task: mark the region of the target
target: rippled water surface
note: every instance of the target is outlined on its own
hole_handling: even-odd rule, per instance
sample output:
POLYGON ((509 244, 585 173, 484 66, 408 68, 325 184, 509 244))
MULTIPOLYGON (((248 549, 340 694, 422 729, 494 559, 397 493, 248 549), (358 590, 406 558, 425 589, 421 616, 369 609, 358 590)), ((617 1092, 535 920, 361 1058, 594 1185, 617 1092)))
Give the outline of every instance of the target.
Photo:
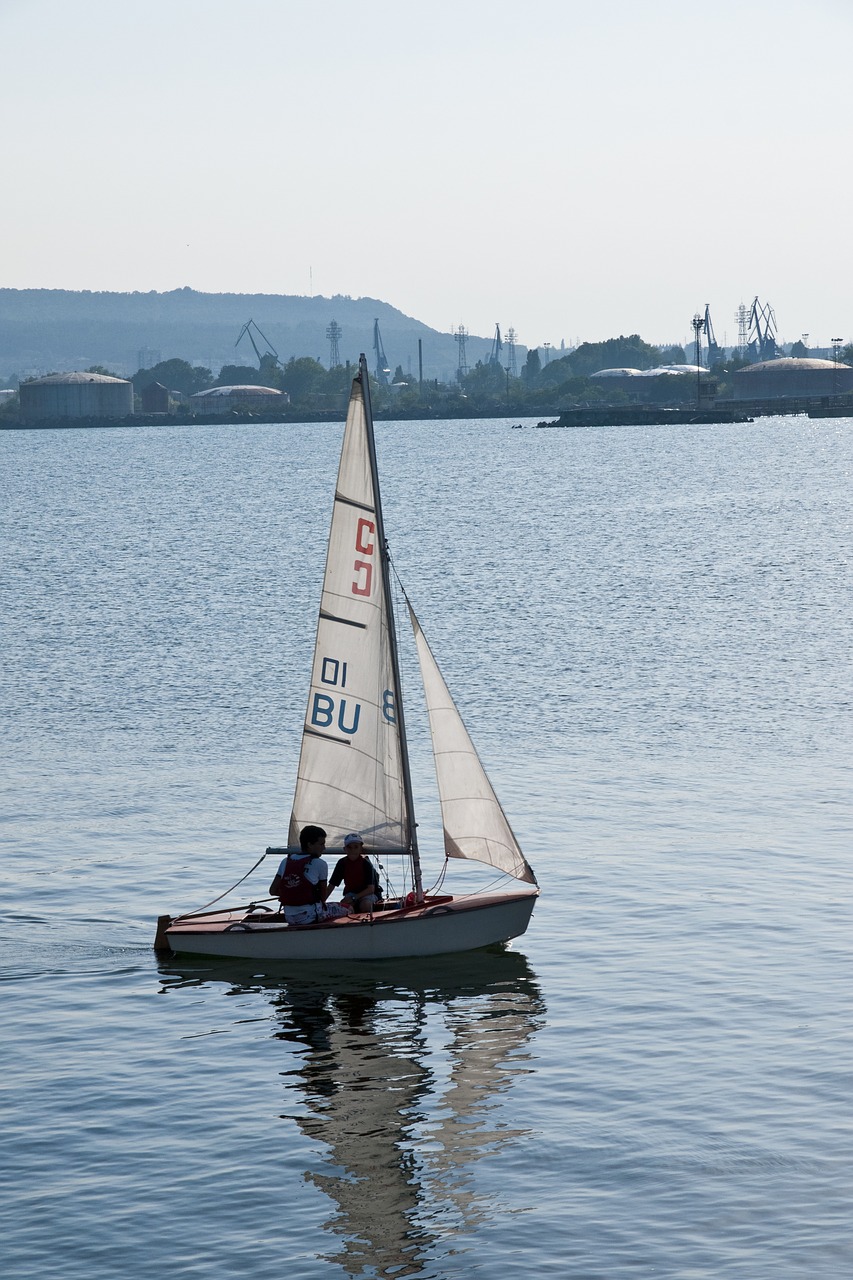
MULTIPOLYGON (((378 424, 387 524, 395 561, 544 892, 527 935, 509 951, 332 972, 156 960, 151 945, 157 915, 206 903, 286 835, 341 429, 339 425, 0 433, 2 992, 3 1159, 0 1168, 3 1275, 71 1280, 256 1277, 647 1277, 839 1280, 853 1273, 853 1025, 851 1021, 851 500, 853 421, 786 418, 730 427, 545 430, 499 422, 378 424)), ((411 724, 425 861, 439 846, 434 790, 422 727, 411 724)), ((270 868, 263 863, 243 891, 265 893, 270 868)))

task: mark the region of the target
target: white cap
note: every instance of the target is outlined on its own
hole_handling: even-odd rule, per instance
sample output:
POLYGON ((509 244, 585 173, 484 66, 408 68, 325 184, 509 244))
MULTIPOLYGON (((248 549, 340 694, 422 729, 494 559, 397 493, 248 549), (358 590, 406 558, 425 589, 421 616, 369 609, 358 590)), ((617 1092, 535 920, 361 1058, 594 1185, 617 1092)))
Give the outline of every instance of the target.
POLYGON ((362 837, 356 833, 350 833, 345 836, 343 842, 343 847, 346 848, 355 844, 363 844, 362 837))

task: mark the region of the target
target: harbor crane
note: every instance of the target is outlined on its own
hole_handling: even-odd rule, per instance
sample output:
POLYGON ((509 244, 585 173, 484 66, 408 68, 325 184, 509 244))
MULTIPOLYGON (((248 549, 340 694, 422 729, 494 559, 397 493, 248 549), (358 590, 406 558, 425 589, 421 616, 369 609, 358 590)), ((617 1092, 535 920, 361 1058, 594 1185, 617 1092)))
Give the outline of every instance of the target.
POLYGON ((373 346, 376 358, 376 364, 375 375, 378 382, 382 385, 388 385, 390 370, 381 337, 378 318, 374 322, 374 333, 373 346))
POLYGON ((747 350, 752 359, 758 361, 773 360, 777 355, 776 326, 775 313, 769 304, 763 306, 756 295, 753 302, 749 319, 750 326, 748 335, 747 350))
POLYGON ((695 361, 697 368, 702 367, 701 334, 705 335, 707 346, 707 357, 709 369, 723 358, 723 353, 716 340, 710 313, 710 305, 706 303, 704 315, 698 313, 693 317, 692 326, 694 331, 695 361))
POLYGON ((503 345, 499 324, 496 324, 496 330, 492 345, 488 363, 491 365, 502 367, 502 361, 501 356, 503 345))
POLYGON ((703 323, 707 346, 708 368, 710 369, 724 357, 724 353, 719 346, 716 340, 710 314, 710 308, 708 303, 706 303, 703 323))
POLYGON ((278 353, 256 323, 250 318, 242 328, 235 344, 236 348, 244 337, 248 337, 259 363, 259 370, 272 369, 281 364, 278 353), (259 337, 266 347, 266 351, 262 353, 255 340, 254 333, 257 333, 259 337))

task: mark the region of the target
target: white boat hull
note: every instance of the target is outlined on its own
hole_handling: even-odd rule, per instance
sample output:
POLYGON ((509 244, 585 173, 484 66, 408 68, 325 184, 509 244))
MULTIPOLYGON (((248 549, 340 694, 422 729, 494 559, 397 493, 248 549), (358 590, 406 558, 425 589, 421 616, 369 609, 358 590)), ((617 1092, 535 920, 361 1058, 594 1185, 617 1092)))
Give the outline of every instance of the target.
POLYGON ((423 957, 473 950, 506 941, 525 933, 538 895, 537 890, 514 893, 471 895, 425 904, 422 908, 384 912, 369 916, 346 917, 316 925, 295 927, 286 925, 278 915, 270 915, 269 920, 248 916, 245 910, 179 918, 165 928, 165 938, 174 953, 274 961, 381 960, 402 957, 423 957))

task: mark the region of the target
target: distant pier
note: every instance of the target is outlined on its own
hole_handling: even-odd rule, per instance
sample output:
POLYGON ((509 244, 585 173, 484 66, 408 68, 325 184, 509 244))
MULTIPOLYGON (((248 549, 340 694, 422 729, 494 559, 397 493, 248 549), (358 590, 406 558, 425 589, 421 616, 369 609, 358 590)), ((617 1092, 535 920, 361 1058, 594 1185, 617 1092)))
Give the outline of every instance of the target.
POLYGON ((540 428, 563 428, 596 426, 667 425, 697 425, 743 423, 752 421, 752 415, 743 410, 713 409, 664 408, 646 405, 636 406, 613 406, 581 407, 564 410, 556 421, 543 421, 537 424, 540 428))

